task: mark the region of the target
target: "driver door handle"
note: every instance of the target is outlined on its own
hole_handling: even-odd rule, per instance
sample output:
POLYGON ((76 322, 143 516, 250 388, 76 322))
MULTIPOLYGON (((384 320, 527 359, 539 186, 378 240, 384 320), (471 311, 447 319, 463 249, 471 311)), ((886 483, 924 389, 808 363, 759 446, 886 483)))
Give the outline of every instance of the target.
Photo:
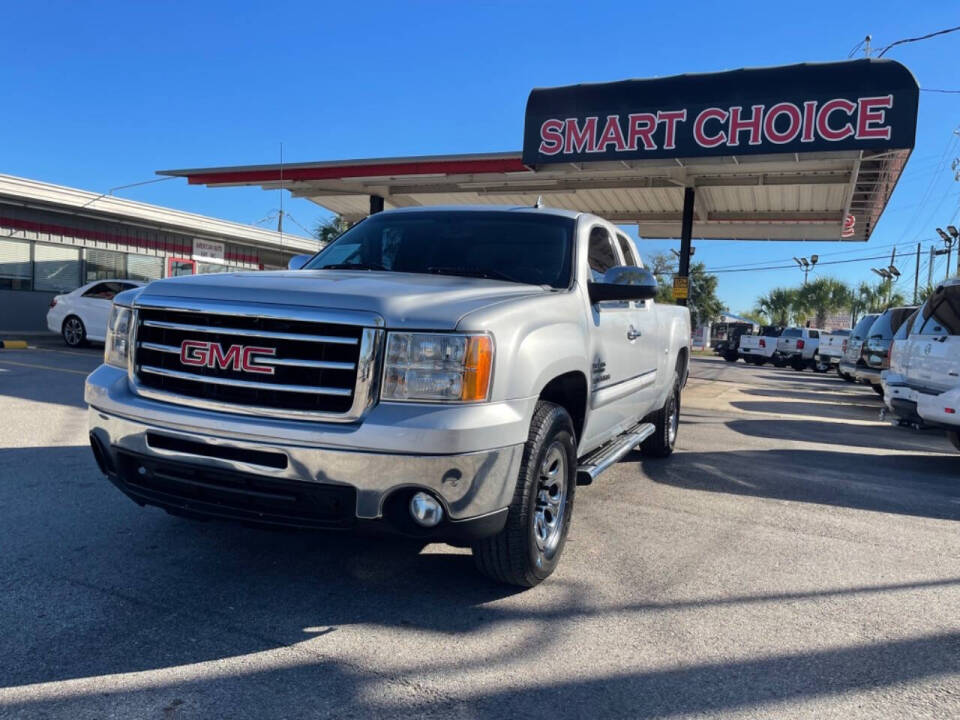
POLYGON ((638 330, 636 330, 631 324, 627 331, 626 336, 629 341, 633 341, 640 337, 641 337, 642 333, 638 330))

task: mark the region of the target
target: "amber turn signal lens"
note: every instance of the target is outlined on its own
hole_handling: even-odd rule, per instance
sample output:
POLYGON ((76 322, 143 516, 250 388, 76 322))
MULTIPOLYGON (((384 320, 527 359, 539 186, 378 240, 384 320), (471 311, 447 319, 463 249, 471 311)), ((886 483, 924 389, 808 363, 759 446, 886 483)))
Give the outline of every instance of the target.
POLYGON ((465 362, 461 400, 466 401, 482 401, 487 399, 492 371, 493 348, 491 337, 484 335, 476 335, 468 337, 468 344, 465 362))

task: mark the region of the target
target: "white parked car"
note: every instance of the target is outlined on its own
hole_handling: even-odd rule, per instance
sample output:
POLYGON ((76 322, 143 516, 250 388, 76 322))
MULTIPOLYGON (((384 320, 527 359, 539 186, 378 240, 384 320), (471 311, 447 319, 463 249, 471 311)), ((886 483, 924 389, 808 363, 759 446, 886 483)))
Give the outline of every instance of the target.
POLYGON ((61 335, 68 346, 77 347, 89 341, 104 342, 108 321, 114 296, 123 291, 144 286, 144 282, 132 280, 118 279, 120 280, 102 280, 89 283, 69 293, 58 295, 52 299, 47 315, 47 326, 50 331, 61 335))
POLYGON ((881 373, 885 404, 898 419, 910 423, 943 428, 955 446, 960 450, 960 278, 954 278, 939 286, 914 317, 905 338, 895 336, 890 359, 890 368, 881 373))

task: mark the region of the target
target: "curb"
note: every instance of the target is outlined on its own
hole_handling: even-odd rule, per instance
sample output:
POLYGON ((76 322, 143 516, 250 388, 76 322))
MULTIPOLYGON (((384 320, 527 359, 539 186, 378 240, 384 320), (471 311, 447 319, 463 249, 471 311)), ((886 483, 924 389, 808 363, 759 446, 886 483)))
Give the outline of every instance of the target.
POLYGON ((20 340, 0 340, 0 349, 27 349, 28 345, 26 341, 20 340))

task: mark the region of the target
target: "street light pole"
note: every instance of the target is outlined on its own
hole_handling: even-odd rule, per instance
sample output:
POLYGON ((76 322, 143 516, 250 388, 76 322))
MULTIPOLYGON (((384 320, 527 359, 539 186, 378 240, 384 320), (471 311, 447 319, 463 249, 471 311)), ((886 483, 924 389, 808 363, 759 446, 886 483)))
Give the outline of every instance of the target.
POLYGON ((806 286, 809 272, 812 270, 817 263, 819 259, 818 255, 813 254, 809 259, 805 257, 801 258, 794 257, 793 258, 800 268, 804 273, 804 286, 806 286))

